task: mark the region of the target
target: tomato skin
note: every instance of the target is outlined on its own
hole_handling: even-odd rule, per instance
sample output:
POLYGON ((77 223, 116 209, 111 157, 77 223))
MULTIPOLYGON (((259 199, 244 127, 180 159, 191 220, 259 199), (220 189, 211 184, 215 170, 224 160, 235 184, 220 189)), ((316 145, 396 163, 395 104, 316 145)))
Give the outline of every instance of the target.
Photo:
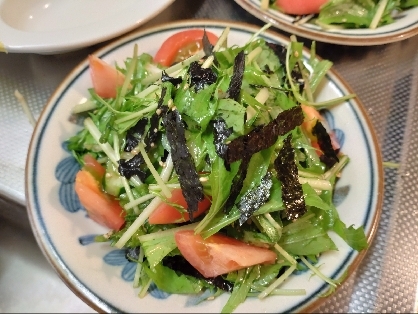
POLYGON ((254 246, 221 234, 216 234, 204 239, 199 235, 195 234, 193 230, 178 231, 175 235, 175 240, 180 251, 186 260, 202 274, 205 278, 213 277, 259 264, 271 264, 275 262, 277 256, 275 252, 265 248, 254 246))
POLYGON ((83 169, 88 171, 89 172, 94 176, 96 180, 101 181, 103 178, 105 174, 106 170, 92 155, 88 154, 87 154, 83 156, 83 160, 84 164, 83 169))
MULTIPOLYGON (((163 202, 154 211, 150 216, 148 220, 150 224, 161 224, 178 223, 185 222, 191 220, 188 213, 181 214, 179 210, 172 206, 168 204, 163 202)), ((172 189, 172 196, 168 200, 170 203, 177 204, 187 209, 187 204, 181 189, 172 189)), ((209 199, 205 198, 205 199, 198 203, 198 209, 193 215, 194 219, 202 214, 210 207, 211 203, 209 199)))
MULTIPOLYGON (((202 39, 204 34, 204 30, 200 29, 191 29, 176 33, 165 40, 158 51, 154 57, 154 61, 164 66, 170 66, 173 62, 179 50, 183 47, 194 42, 198 42, 202 47, 202 39)), ((206 34, 211 44, 215 45, 219 38, 214 34, 206 30, 206 34)))
POLYGON ((123 85, 125 78, 124 74, 119 71, 104 61, 94 55, 89 55, 88 57, 91 77, 94 90, 100 97, 105 98, 115 98, 117 94, 117 88, 123 85))
POLYGON ((113 230, 119 230, 125 222, 124 217, 124 212, 118 200, 102 191, 98 182, 90 172, 86 170, 81 170, 76 174, 75 185, 75 191, 78 196, 81 203, 87 211, 89 217, 98 223, 113 230))
POLYGON ((324 4, 330 0, 276 0, 276 5, 280 8, 283 13, 294 15, 303 15, 319 13, 320 7, 324 4))

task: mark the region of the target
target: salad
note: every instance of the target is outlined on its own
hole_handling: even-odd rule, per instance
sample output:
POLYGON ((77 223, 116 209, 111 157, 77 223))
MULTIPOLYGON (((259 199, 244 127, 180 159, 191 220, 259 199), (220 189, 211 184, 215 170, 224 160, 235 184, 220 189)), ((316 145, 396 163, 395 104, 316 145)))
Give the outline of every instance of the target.
POLYGON ((381 26, 393 23, 401 14, 405 10, 418 6, 418 0, 312 0, 308 1, 302 0, 261 0, 261 7, 264 9, 271 8, 287 14, 298 16, 299 20, 297 23, 311 22, 325 29, 345 29, 368 28, 374 29, 381 26))
POLYGON ((198 295, 205 291, 205 298, 215 298, 223 293, 230 295, 221 312, 232 312, 248 297, 265 298, 274 295, 305 295, 304 288, 294 290, 280 289, 281 284, 295 272, 309 270, 329 284, 331 293, 344 278, 332 279, 321 274, 318 263, 323 253, 339 249, 328 234, 333 231, 355 250, 361 251, 368 246, 363 227, 347 226, 341 221, 332 200, 335 185, 349 159, 340 149, 337 138, 329 129, 318 109, 337 105, 353 95, 316 103, 313 95, 332 64, 328 61, 316 59, 313 45, 308 61, 303 58, 303 45, 293 37, 287 47, 267 42, 260 35, 268 25, 241 46, 227 46, 228 28, 219 36, 202 29, 190 29, 171 36, 163 43, 155 56, 138 52, 138 46, 123 64, 113 66, 92 55, 89 58, 92 81, 89 100, 74 107, 73 113, 83 119, 83 129, 68 140, 68 147, 81 166, 75 180, 75 191, 90 218, 108 228, 109 232, 95 239, 127 251, 127 258, 137 263, 134 285, 142 298, 152 283, 162 290, 170 293, 198 295))

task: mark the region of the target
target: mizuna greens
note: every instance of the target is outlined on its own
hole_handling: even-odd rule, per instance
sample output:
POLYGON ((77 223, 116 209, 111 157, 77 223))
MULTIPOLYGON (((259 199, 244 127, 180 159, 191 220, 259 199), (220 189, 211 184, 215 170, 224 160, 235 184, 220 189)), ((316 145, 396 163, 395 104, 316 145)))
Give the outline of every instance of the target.
POLYGON ((350 158, 333 146, 324 121, 318 121, 309 128, 302 124, 314 122, 304 116, 318 108, 339 104, 353 95, 316 104, 313 96, 321 81, 332 65, 329 61, 316 59, 313 45, 310 59, 303 60, 303 45, 293 37, 287 47, 267 42, 257 34, 241 46, 225 46, 230 28, 226 28, 213 48, 204 38, 205 50, 168 69, 155 64, 151 55, 144 53, 138 55, 136 46, 133 55, 116 68, 127 77, 114 98, 102 98, 91 88, 91 98, 73 111, 85 116, 83 129, 68 140, 68 147, 82 167, 86 168, 85 155, 91 156, 106 169, 99 186, 108 194, 115 196, 122 206, 125 222, 120 230, 113 230, 97 239, 128 252, 127 256, 138 265, 134 281, 141 297, 145 295, 151 283, 168 293, 199 294, 206 290, 212 298, 227 292, 231 295, 222 312, 231 312, 248 297, 258 296, 304 294, 304 289, 288 291, 278 286, 295 271, 308 268, 335 288, 339 282, 324 276, 315 265, 322 253, 338 249, 327 232, 335 232, 354 249, 360 251, 367 247, 367 241, 362 227, 347 226, 341 221, 332 200, 334 186, 350 158), (204 239, 217 235, 225 235, 256 247, 266 248, 277 255, 275 263, 254 265, 206 279, 182 255, 174 236, 180 231, 190 230, 204 239), (186 208, 173 204, 180 212, 189 214, 191 219, 181 223, 150 224, 148 219, 161 203, 167 202, 173 190, 181 188, 187 204, 186 208), (197 205, 204 197, 211 200, 210 208, 203 215, 195 216, 197 205))
MULTIPOLYGON (((330 0, 320 8, 319 14, 309 15, 309 19, 303 18, 301 20, 316 24, 325 29, 346 29, 369 28, 374 29, 381 26, 390 24, 396 21, 396 19, 401 17, 403 12, 414 7, 418 6, 418 0, 330 0)), ((279 10, 276 4, 276 0, 270 0, 268 4, 273 9, 279 10)))

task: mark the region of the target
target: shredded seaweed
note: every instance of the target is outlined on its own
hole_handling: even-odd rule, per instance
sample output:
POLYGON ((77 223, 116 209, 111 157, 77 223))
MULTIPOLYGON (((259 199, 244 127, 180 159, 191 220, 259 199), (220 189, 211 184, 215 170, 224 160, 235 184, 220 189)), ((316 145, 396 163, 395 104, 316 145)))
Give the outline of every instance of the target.
POLYGON ((304 196, 301 184, 299 183, 298 170, 295 160, 295 152, 291 144, 292 137, 291 133, 284 139, 283 146, 274 162, 274 166, 281 184, 282 192, 282 199, 285 206, 285 215, 288 220, 293 220, 301 217, 306 211, 304 196))
POLYGON ((270 190, 273 184, 272 175, 269 171, 262 179, 259 185, 251 190, 243 196, 237 205, 237 207, 240 213, 240 217, 239 220, 240 226, 244 224, 252 215, 255 211, 259 209, 262 205, 266 203, 270 196, 270 190))
POLYGON ((179 181, 182 192, 188 206, 187 208, 191 221, 193 221, 193 213, 197 211, 199 202, 203 200, 204 196, 203 191, 203 187, 199 179, 193 159, 190 153, 186 142, 184 126, 181 118, 177 110, 170 110, 163 116, 163 121, 166 131, 167 139, 169 143, 171 155, 175 171, 179 177, 179 181))
POLYGON ((125 152, 131 152, 139 143, 144 135, 145 129, 148 123, 148 119, 146 118, 142 118, 132 127, 127 131, 126 138, 126 143, 124 149, 125 152))
POLYGON ((239 99, 244 74, 245 66, 245 56, 244 51, 240 51, 237 55, 234 60, 233 74, 227 92, 229 98, 238 101, 239 99))
POLYGON ((204 33, 202 39, 203 51, 204 51, 206 56, 208 56, 212 54, 214 46, 210 43, 209 39, 206 32, 206 29, 204 29, 204 33))
POLYGON ((162 260, 163 265, 172 269, 172 270, 180 272, 186 275, 194 277, 203 280, 212 285, 224 291, 228 292, 232 292, 234 284, 220 276, 206 278, 187 261, 183 256, 179 255, 173 256, 167 256, 162 260))
POLYGON ((334 150, 333 145, 332 147, 331 139, 325 128, 318 120, 312 130, 312 134, 317 137, 318 144, 323 153, 320 157, 320 159, 329 169, 336 163, 340 161, 337 155, 338 151, 334 150))
POLYGON ((129 159, 129 160, 124 159, 120 159, 119 162, 118 170, 120 174, 128 179, 130 179, 132 176, 137 175, 141 180, 145 180, 147 176, 146 172, 140 169, 140 165, 144 163, 144 159, 143 159, 142 155, 138 154, 129 159))
POLYGON ((191 87, 195 86, 195 92, 197 92, 205 88, 206 85, 210 85, 216 82, 217 78, 217 77, 216 73, 211 69, 213 68, 202 68, 198 62, 192 62, 189 68, 190 81, 190 85, 191 87))
POLYGON ((226 156, 228 148, 227 144, 225 144, 225 140, 231 135, 233 131, 232 127, 228 128, 228 127, 224 119, 220 117, 218 117, 213 123, 214 143, 216 152, 221 158, 226 159, 226 156))
POLYGON ((243 186, 244 181, 246 177, 250 160, 251 159, 251 155, 244 155, 242 159, 237 173, 233 179, 229 195, 226 201, 223 209, 225 213, 229 213, 232 208, 234 205, 237 198, 240 193, 243 186))
POLYGON ((180 77, 175 78, 170 76, 165 72, 167 71, 162 71, 161 80, 163 82, 169 82, 173 84, 175 86, 179 85, 179 84, 184 80, 180 77))
POLYGON ((256 128, 249 133, 232 140, 228 145, 226 157, 226 162, 229 163, 242 159, 244 155, 252 155, 275 144, 278 137, 284 135, 303 122, 304 116, 300 106, 296 106, 282 112, 273 120, 265 126, 256 128))

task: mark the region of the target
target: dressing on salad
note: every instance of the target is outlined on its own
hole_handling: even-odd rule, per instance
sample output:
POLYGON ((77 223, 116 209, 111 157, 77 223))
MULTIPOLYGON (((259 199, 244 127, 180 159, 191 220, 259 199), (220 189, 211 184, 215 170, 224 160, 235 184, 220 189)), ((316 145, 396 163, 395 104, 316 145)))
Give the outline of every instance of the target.
POLYGON ((268 42, 256 34, 242 46, 226 46, 229 28, 225 28, 213 46, 206 31, 202 29, 202 50, 172 66, 163 66, 146 53, 139 54, 135 45, 133 55, 116 68, 91 55, 90 64, 94 88, 90 89, 90 100, 74 107, 74 113, 84 117, 84 128, 68 140, 68 147, 82 167, 76 177, 75 188, 81 202, 92 219, 112 230, 95 240, 107 241, 113 246, 126 249, 128 258, 138 264, 134 284, 143 298, 152 282, 166 293, 199 294, 206 290, 212 298, 228 292, 230 296, 222 311, 231 312, 248 297, 264 298, 270 295, 305 295, 304 289, 286 290, 279 287, 296 270, 309 269, 330 284, 331 292, 340 281, 325 277, 315 265, 323 252, 338 249, 327 232, 335 232, 354 249, 360 251, 367 247, 367 240, 362 227, 347 226, 342 222, 332 201, 335 184, 350 159, 340 149, 337 141, 319 112, 319 108, 335 105, 353 96, 349 95, 319 103, 313 97, 322 79, 333 64, 329 61, 316 59, 313 46, 310 59, 303 59, 303 45, 293 37, 288 46, 268 42))

